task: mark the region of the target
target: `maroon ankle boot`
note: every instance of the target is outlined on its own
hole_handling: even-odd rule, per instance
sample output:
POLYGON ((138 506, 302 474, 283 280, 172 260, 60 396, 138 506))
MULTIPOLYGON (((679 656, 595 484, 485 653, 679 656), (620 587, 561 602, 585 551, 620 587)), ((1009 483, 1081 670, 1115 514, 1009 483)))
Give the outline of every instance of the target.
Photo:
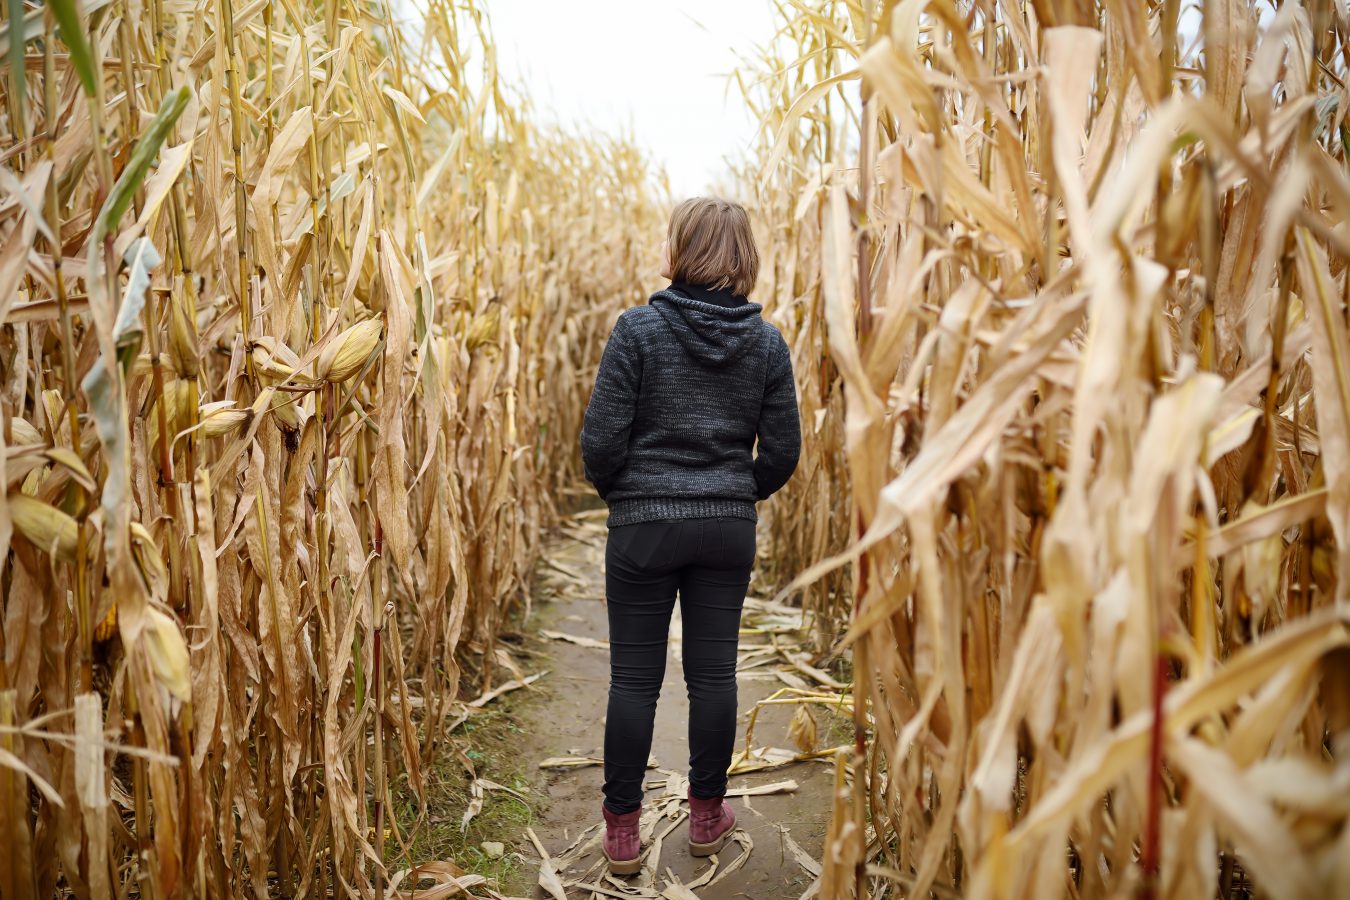
POLYGON ((736 817, 730 806, 725 803, 721 797, 708 799, 695 798, 690 790, 687 795, 690 804, 689 843, 691 855, 698 857, 707 857, 719 851, 735 827, 736 817))
POLYGON ((624 875, 637 873, 640 868, 640 847, 639 824, 641 809, 621 814, 614 813, 602 804, 602 812, 606 827, 602 845, 611 873, 624 875))

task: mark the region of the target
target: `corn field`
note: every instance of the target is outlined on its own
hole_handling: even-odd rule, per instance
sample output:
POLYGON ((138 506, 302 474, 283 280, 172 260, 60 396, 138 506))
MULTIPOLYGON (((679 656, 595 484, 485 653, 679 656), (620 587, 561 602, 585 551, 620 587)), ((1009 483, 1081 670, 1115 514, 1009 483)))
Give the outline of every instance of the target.
MULTIPOLYGON (((1340 0, 820 0, 777 3, 779 26, 734 75, 762 131, 731 181, 758 218, 763 264, 756 299, 793 345, 805 445, 797 476, 764 508, 760 576, 814 622, 816 662, 847 657, 854 679, 855 751, 838 757, 819 897, 1329 897, 1350 895, 1350 580, 1350 175, 1350 12, 1340 0)), ((576 440, 595 366, 617 311, 645 299, 669 198, 654 163, 630 140, 549 128, 499 72, 482 2, 350 3, 9 0, 0 47, 0 404, 7 496, 0 512, 0 897, 385 896, 414 839, 388 809, 396 790, 424 797, 424 773, 474 703, 522 672, 496 640, 580 471, 576 440)))
POLYGON ((806 443, 799 474, 769 511, 774 579, 816 616, 821 651, 852 654, 856 752, 840 757, 820 897, 1239 897, 1307 898, 1350 895, 1350 550, 1350 391, 1347 68, 1350 16, 1343 1, 908 0, 779 5, 780 30, 737 77, 763 127, 755 155, 739 170, 742 189, 756 194, 765 245, 759 295, 794 346, 806 443))
POLYGON ((386 4, 139 0, 7 4, 0 202, 0 388, 8 502, 0 505, 4 661, 0 671, 0 897, 378 896, 411 837, 387 813, 394 786, 421 794, 424 768, 499 668, 515 664, 494 643, 506 611, 525 594, 541 532, 557 517, 556 489, 580 478, 576 441, 586 398, 576 372, 595 362, 617 310, 635 301, 659 221, 652 168, 632 143, 543 127, 497 75, 491 31, 478 5, 432 0, 401 24, 386 4))

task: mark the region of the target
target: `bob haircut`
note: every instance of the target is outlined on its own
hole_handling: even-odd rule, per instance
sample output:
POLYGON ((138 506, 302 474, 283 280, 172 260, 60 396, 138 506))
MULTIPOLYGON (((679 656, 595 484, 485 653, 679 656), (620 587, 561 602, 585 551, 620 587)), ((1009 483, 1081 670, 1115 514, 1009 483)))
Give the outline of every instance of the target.
POLYGON ((706 287, 715 290, 730 287, 735 295, 745 297, 751 293, 758 277, 759 257, 747 212, 739 203, 717 197, 693 197, 680 202, 671 213, 668 229, 671 280, 706 287))

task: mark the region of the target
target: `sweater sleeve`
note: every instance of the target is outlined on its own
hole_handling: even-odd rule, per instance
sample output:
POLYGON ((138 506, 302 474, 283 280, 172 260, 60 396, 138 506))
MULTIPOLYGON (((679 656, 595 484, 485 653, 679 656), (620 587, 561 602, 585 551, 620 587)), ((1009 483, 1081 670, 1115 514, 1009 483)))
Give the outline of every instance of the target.
POLYGON ((629 439, 637 404, 642 372, 641 359, 628 336, 622 314, 615 324, 602 355, 596 379, 584 417, 580 438, 584 474, 603 500, 626 462, 629 439))
POLYGON ((793 474, 799 459, 801 442, 800 425, 796 390, 789 349, 780 332, 774 329, 764 396, 757 432, 758 448, 753 467, 758 499, 765 499, 781 488, 793 474))

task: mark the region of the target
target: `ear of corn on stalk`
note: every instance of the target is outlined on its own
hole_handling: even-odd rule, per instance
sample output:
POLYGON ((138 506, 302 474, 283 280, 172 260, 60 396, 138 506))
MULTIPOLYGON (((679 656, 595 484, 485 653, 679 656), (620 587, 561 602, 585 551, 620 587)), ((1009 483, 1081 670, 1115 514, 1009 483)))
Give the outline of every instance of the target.
POLYGON ((317 379, 332 382, 344 382, 365 366, 380 339, 383 323, 375 318, 354 325, 337 335, 319 356, 316 365, 317 379))
POLYGON ((67 562, 73 560, 75 556, 79 532, 78 523, 70 516, 55 507, 22 493, 11 493, 7 499, 9 514, 15 530, 39 549, 67 562))

